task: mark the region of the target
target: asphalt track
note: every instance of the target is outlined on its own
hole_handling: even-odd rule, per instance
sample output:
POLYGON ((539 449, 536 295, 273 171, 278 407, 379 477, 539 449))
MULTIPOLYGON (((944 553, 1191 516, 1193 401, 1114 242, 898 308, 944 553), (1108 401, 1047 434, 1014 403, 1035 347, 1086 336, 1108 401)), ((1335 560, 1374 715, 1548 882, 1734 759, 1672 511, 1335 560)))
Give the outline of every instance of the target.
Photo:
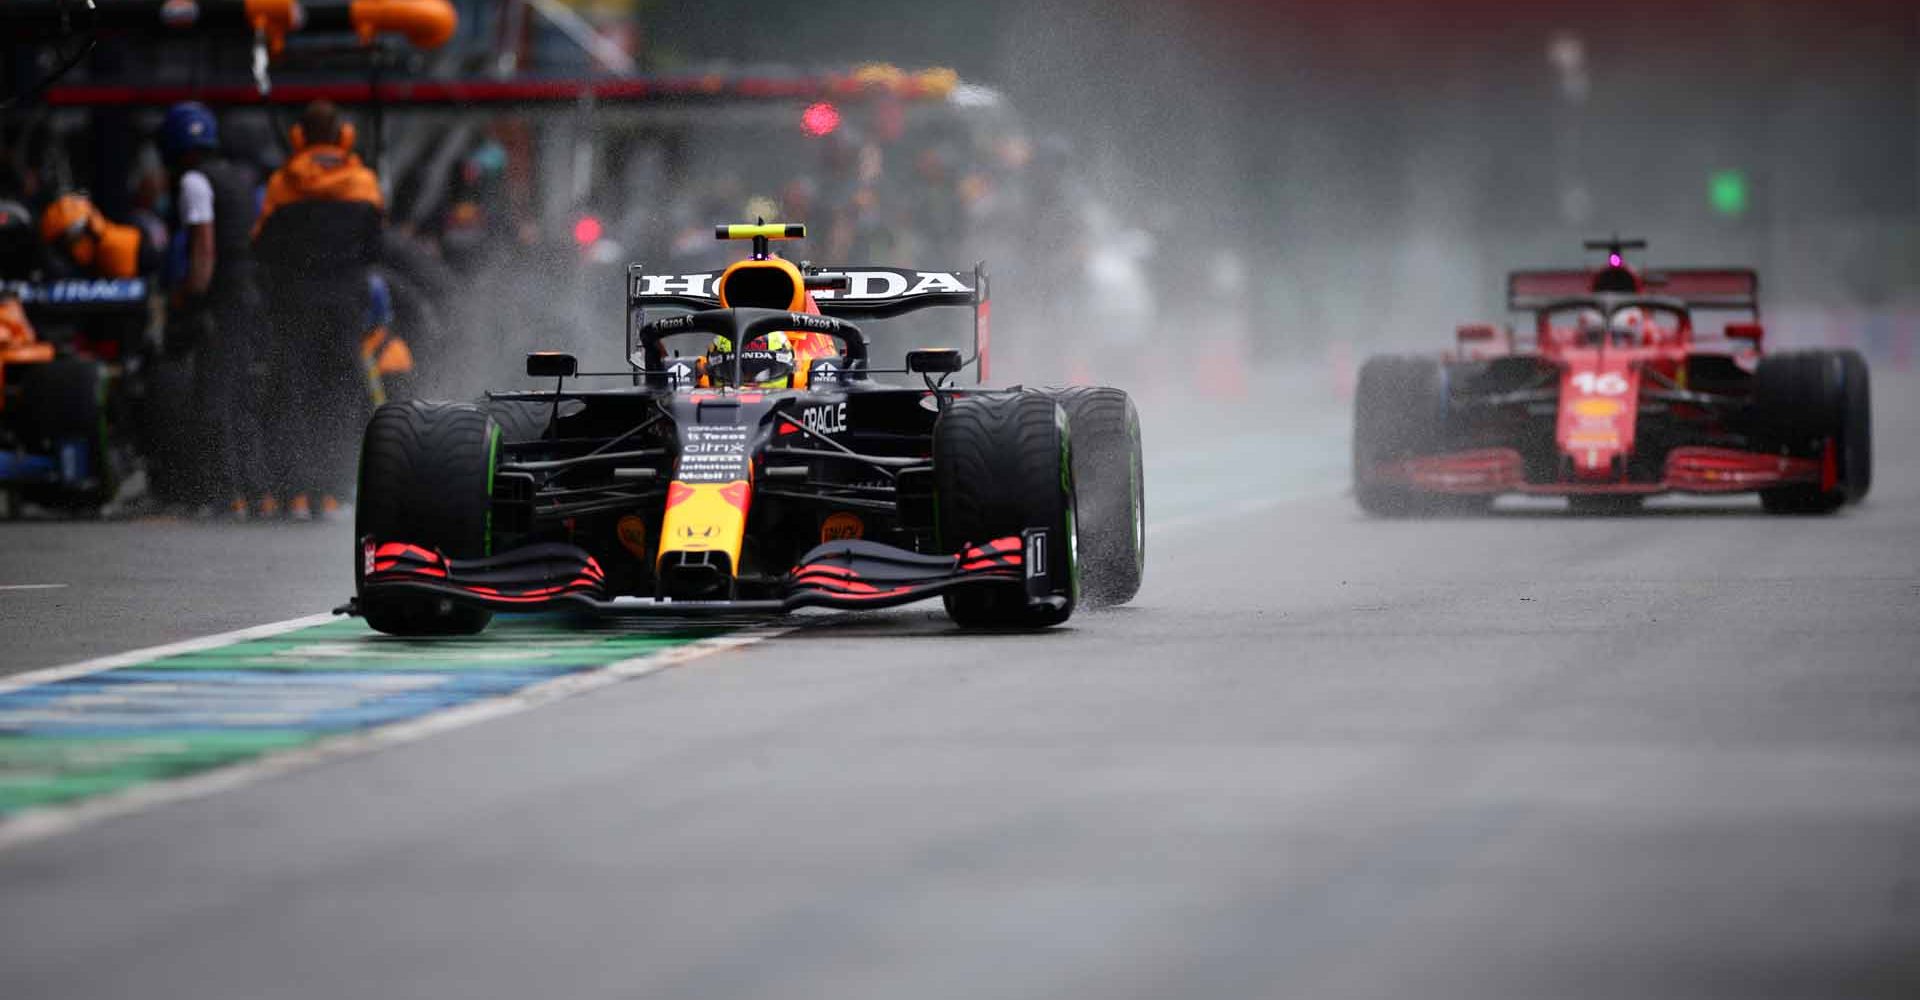
MULTIPOLYGON (((1869 504, 1834 518, 1768 519, 1749 503, 1660 508, 1634 518, 1574 518, 1534 506, 1476 519, 1383 523, 1360 518, 1343 495, 1341 421, 1302 414, 1276 436, 1232 417, 1148 419, 1154 529, 1149 584, 1136 604, 1036 636, 960 636, 933 611, 913 609, 816 626, 491 721, 102 822, 0 852, 0 997, 1279 997, 1913 997, 1920 991, 1920 387, 1882 374, 1876 386, 1880 475, 1869 504)), ((0 584, 68 583, 58 590, 0 590, 0 660, 15 670, 321 610, 344 594, 343 527, 0 524, 0 584)))

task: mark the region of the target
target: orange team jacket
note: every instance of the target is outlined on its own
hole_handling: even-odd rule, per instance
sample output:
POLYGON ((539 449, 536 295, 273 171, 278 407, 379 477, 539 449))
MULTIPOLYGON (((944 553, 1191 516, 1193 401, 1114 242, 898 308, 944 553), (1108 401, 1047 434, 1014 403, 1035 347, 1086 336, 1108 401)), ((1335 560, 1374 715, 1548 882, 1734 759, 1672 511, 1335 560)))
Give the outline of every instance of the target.
POLYGON ((261 212, 254 229, 255 255, 261 266, 284 276, 307 280, 340 280, 377 260, 384 205, 375 174, 356 155, 331 144, 302 148, 269 179, 261 212))

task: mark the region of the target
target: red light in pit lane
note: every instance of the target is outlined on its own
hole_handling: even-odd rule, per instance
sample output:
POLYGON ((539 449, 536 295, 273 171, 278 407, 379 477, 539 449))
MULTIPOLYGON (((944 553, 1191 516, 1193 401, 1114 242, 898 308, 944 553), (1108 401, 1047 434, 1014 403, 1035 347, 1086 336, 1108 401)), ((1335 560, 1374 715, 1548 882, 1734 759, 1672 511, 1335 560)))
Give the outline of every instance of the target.
POLYGON ((828 102, 816 102, 805 109, 802 116, 802 128, 809 136, 820 137, 833 133, 841 123, 841 116, 836 106, 828 102))
POLYGON ((603 234, 603 226, 597 218, 591 215, 580 217, 573 228, 573 235, 576 243, 583 247, 590 246, 600 240, 603 234))

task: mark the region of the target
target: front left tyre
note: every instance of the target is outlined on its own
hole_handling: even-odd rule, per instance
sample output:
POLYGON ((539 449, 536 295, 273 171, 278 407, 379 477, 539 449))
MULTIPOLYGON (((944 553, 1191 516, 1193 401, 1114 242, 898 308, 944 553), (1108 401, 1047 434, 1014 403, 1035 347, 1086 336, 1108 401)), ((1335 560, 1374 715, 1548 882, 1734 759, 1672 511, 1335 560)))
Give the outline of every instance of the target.
POLYGON ((468 403, 411 401, 379 406, 364 434, 359 470, 354 559, 360 613, 373 629, 396 636, 464 635, 478 632, 491 621, 492 612, 460 604, 440 595, 368 591, 361 585, 365 566, 361 541, 405 542, 433 549, 454 560, 489 555, 493 473, 498 461, 500 430, 485 410, 468 403))
POLYGON ((1870 385, 1867 364, 1856 350, 1811 350, 1770 354, 1762 359, 1754 377, 1754 420, 1761 439, 1784 454, 1826 459, 1830 451, 1835 473, 1831 487, 1796 485, 1761 491, 1762 507, 1771 514, 1825 514, 1865 498, 1872 483, 1872 451, 1870 385))

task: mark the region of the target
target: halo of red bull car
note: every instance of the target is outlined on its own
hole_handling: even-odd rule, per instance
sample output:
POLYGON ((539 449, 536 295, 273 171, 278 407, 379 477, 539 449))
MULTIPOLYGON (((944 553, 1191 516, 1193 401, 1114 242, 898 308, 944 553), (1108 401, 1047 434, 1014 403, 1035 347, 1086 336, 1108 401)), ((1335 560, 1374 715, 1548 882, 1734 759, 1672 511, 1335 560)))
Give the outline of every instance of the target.
POLYGON ((627 370, 587 374, 565 353, 530 354, 527 375, 556 381, 552 390, 490 392, 479 403, 411 401, 379 407, 364 433, 356 510, 356 598, 346 607, 380 631, 401 635, 463 634, 481 630, 497 611, 560 610, 613 614, 783 612, 805 607, 880 608, 936 597, 963 628, 1041 628, 1064 622, 1081 604, 1122 604, 1138 591, 1145 564, 1144 487, 1138 415, 1126 392, 1102 387, 985 389, 952 381, 967 368, 986 378, 990 306, 986 273, 798 266, 769 252, 771 241, 804 237, 801 225, 719 226, 717 237, 753 241, 752 255, 718 272, 664 276, 628 269, 627 370), (971 355, 949 347, 908 351, 903 368, 877 368, 862 322, 940 306, 970 307, 975 317, 971 355), (920 384, 884 384, 878 375, 917 377, 920 384))
POLYGON ((1771 513, 1830 513, 1866 497, 1873 479, 1868 365, 1853 350, 1764 351, 1755 271, 1729 268, 1685 268, 1642 272, 1624 258, 1646 243, 1616 239, 1586 244, 1607 253, 1606 265, 1589 269, 1514 272, 1508 278, 1508 308, 1532 316, 1531 344, 1517 338, 1512 328, 1481 324, 1459 326, 1455 351, 1439 356, 1376 356, 1362 366, 1356 390, 1353 454, 1354 495, 1361 509, 1378 517, 1483 509, 1501 494, 1566 496, 1575 511, 1608 512, 1630 510, 1652 494, 1756 494, 1771 513))

